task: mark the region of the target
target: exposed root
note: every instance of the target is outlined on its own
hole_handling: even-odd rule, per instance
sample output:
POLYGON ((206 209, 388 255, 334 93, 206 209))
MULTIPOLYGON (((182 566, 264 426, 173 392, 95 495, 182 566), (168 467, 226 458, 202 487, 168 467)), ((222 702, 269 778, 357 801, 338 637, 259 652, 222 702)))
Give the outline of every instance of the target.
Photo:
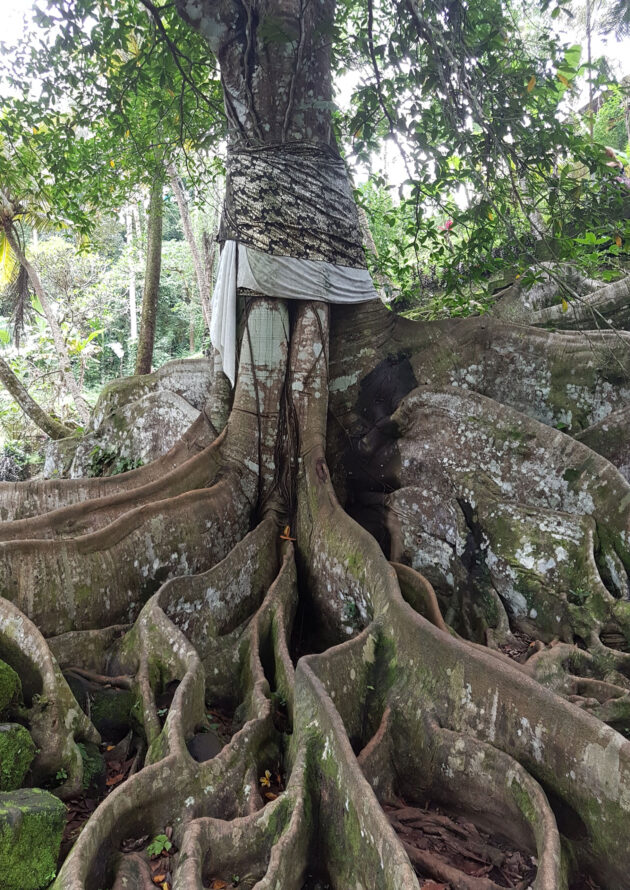
POLYGON ((391 562, 396 572, 402 595, 409 604, 420 614, 441 630, 448 631, 448 627, 443 619, 433 587, 423 576, 409 567, 399 563, 391 562))
POLYGON ((74 539, 55 541, 19 541, 0 544, 0 588, 5 596, 27 611, 46 636, 133 620, 146 597, 168 576, 206 567, 223 558, 247 528, 250 502, 236 475, 232 474, 210 489, 190 492, 132 510, 102 530, 74 539))
MULTIPOLYGON (((237 874, 257 890, 299 890, 314 861, 322 861, 337 888, 419 890, 412 858, 455 887, 477 890, 497 885, 489 875, 455 875, 431 852, 406 849, 383 808, 403 796, 418 803, 436 801, 469 817, 537 860, 534 890, 565 890, 573 873, 586 867, 609 890, 623 886, 630 867, 626 830, 630 813, 630 743, 593 716, 589 709, 625 708, 630 654, 605 646, 615 632, 627 634, 627 513, 616 509, 628 492, 624 479, 592 451, 516 412, 502 411, 482 396, 451 389, 432 394, 413 388, 391 424, 392 398, 384 401, 379 433, 390 440, 386 481, 401 486, 381 501, 399 508, 391 527, 408 566, 391 566, 374 538, 342 510, 324 454, 327 411, 327 310, 307 303, 296 309, 287 368, 285 314, 267 301, 253 302, 251 313, 282 355, 278 363, 264 336, 247 341, 233 415, 224 437, 221 471, 214 486, 143 505, 84 538, 3 543, 3 553, 18 577, 17 598, 46 629, 62 665, 93 681, 130 679, 135 732, 148 746, 124 782, 107 796, 84 827, 52 887, 56 890, 141 886, 153 877, 146 847, 150 837, 172 827, 168 890, 198 890, 237 874), (511 564, 496 542, 507 519, 510 529, 540 545, 521 595, 539 596, 542 636, 580 636, 591 652, 559 643, 516 665, 503 653, 458 639, 446 625, 459 608, 471 607, 468 627, 481 629, 498 601, 474 602, 490 572, 491 586, 514 626, 533 621, 534 598, 523 615, 500 567, 511 564), (284 387, 297 396, 290 414, 301 434, 296 455, 297 488, 283 504, 272 449, 284 387), (545 546, 562 547, 589 583, 585 594, 537 565, 545 546), (318 653, 290 659, 298 601, 307 602, 316 622, 318 653), (235 711, 234 734, 221 739, 208 716, 215 705, 235 711), (437 542, 432 561, 416 545, 418 527, 437 542), (564 696, 579 696, 588 707, 578 708, 538 682, 539 674, 564 696), (79 569, 91 586, 87 605, 78 604, 79 569), (415 572, 427 563, 439 578, 435 588, 415 572), (173 540, 186 542, 186 565, 173 552, 173 540), (282 535, 274 518, 284 511, 291 533, 282 535), (208 757, 197 744, 205 729, 211 741, 208 757), (415 425, 428 449, 414 450, 415 425), (449 570, 462 589, 448 595, 449 570), (534 517, 545 526, 536 538, 534 517), (422 485, 429 469, 433 487, 422 485), (252 521, 257 506, 265 519, 252 521)), ((68 706, 58 725, 68 753, 91 725, 80 712, 72 726, 68 706)), ((358 365, 395 337, 402 343, 407 327, 390 320, 358 365)), ((66 695, 62 674, 38 635, 37 656, 49 659, 56 695, 66 695)), ((499 615, 484 628, 510 636, 499 615)), ((516 329, 492 325, 506 343, 516 329)))
POLYGON ((0 657, 12 666, 21 678, 26 707, 25 718, 38 750, 32 766, 32 775, 35 782, 48 782, 57 774, 65 777, 58 785, 55 793, 64 798, 74 796, 81 788, 83 777, 83 762, 77 742, 100 742, 99 735, 79 707, 43 637, 35 625, 10 602, 0 598, 0 657))
POLYGON ((222 463, 221 446, 224 439, 223 435, 200 452, 153 481, 111 494, 104 493, 78 503, 52 510, 30 518, 0 523, 0 541, 13 541, 29 539, 76 537, 106 526, 124 514, 139 507, 193 490, 206 487, 212 484, 222 463))
POLYGON ((0 483, 0 519, 5 522, 33 517, 73 504, 80 504, 91 499, 121 494, 161 480, 165 475, 211 444, 215 437, 203 412, 172 449, 160 458, 135 470, 107 478, 90 478, 32 481, 25 485, 21 483, 0 483))

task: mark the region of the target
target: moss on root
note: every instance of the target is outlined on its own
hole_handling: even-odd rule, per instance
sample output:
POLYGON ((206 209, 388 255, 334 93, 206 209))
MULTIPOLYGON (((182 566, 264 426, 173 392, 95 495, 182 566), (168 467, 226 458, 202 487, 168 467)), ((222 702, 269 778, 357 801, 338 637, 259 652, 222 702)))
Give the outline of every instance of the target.
POLYGON ((0 716, 4 715, 9 711, 11 707, 19 703, 22 692, 20 680, 16 672, 7 664, 0 660, 0 716))
POLYGON ((60 845, 66 817, 65 805, 53 795, 39 789, 23 790, 0 795, 0 890, 42 890, 48 886, 55 876, 60 845))
POLYGON ((35 756, 36 747, 27 729, 17 724, 0 724, 0 791, 12 791, 20 788, 35 756))

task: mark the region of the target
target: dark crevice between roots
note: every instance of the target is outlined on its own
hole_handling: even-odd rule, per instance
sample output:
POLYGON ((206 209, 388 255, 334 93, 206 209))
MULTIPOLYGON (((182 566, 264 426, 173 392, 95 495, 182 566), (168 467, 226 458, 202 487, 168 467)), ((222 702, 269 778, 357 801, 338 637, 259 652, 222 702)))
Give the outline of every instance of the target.
POLYGON ((325 631, 317 604, 311 594, 299 551, 296 555, 296 564, 298 575, 298 584, 299 596, 289 644, 289 653, 295 666, 300 658, 306 655, 322 653, 343 640, 341 633, 332 639, 325 631))
POLYGON ((536 779, 545 793, 555 817, 558 829, 565 838, 570 841, 580 843, 586 841, 589 835, 587 827, 577 812, 546 783, 539 778, 536 779))
POLYGON ((487 564, 483 529, 476 510, 469 502, 462 498, 456 498, 468 530, 465 549, 461 556, 461 562, 467 573, 467 579, 458 592, 459 604, 455 608, 453 628, 467 639, 476 642, 487 643, 488 630, 496 629, 492 619, 499 602, 490 601, 493 591, 502 603, 500 596, 493 587, 490 571, 487 564))
POLYGON ((594 556, 598 573, 603 584, 610 594, 616 599, 630 600, 630 577, 628 573, 628 567, 623 559, 618 553, 610 534, 601 523, 596 523, 595 548, 594 556), (623 571, 623 577, 622 581, 624 589, 620 589, 605 558, 606 551, 611 554, 616 563, 617 574, 620 575, 623 571))
POLYGON ((138 716, 136 695, 130 690, 92 681, 68 670, 65 676, 78 704, 91 720, 101 737, 101 745, 80 742, 78 746, 83 762, 83 787, 82 792, 66 801, 67 819, 61 845, 58 864, 60 868, 88 819, 108 795, 143 768, 147 749, 146 739, 138 716))
POLYGON ((275 729, 281 734, 288 735, 292 734, 292 716, 289 710, 288 703, 279 686, 277 678, 278 674, 276 649, 274 645, 272 633, 268 633, 261 642, 259 649, 259 654, 262 667, 270 689, 270 698, 272 709, 272 718, 275 729))
POLYGON ((396 423, 390 419, 404 397, 418 385, 408 357, 404 354, 389 356, 363 379, 355 408, 357 419, 353 429, 342 439, 344 446, 340 462, 343 478, 343 486, 337 486, 345 511, 376 539, 384 552, 389 558, 391 550, 391 535, 386 519, 388 494, 400 488, 400 456, 397 443, 400 433, 396 423))
POLYGON ((308 865, 304 882, 300 890, 333 890, 333 884, 330 876, 323 866, 317 862, 315 857, 313 865, 308 865))

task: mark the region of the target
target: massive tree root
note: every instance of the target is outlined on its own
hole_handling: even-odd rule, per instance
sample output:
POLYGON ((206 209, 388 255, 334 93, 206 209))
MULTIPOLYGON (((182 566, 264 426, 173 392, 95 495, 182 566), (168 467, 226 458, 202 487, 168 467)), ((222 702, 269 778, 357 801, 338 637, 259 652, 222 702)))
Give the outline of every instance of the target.
POLYGON ((629 869, 630 765, 630 647, 628 482, 604 457, 570 437, 630 403, 630 360, 624 335, 549 334, 496 321, 478 320, 415 327, 375 306, 335 313, 329 354, 327 313, 322 305, 301 304, 291 317, 280 301, 256 300, 250 307, 232 413, 222 436, 165 475, 163 460, 113 494, 73 506, 56 494, 47 513, 25 489, 8 489, 12 502, 39 514, 3 527, 0 656, 24 677, 24 719, 41 747, 33 777, 39 783, 65 771, 57 793, 72 798, 82 784, 83 748, 97 739, 88 700, 80 710, 81 680, 125 691, 137 754, 128 778, 107 795, 83 828, 53 885, 56 890, 117 890, 155 886, 156 866, 170 889, 206 888, 239 875, 239 888, 302 890, 312 874, 342 890, 421 887, 429 878, 466 890, 491 890, 504 885, 493 871, 472 875, 413 843, 409 826, 428 803, 440 807, 436 819, 461 816, 537 863, 520 886, 560 890, 586 874, 610 890, 625 886, 629 869), (166 832, 174 847, 152 862, 146 849, 149 839, 166 832), (217 734, 216 710, 231 714, 231 738, 217 734), (519 350, 523 373, 513 373, 519 350))
POLYGON ((509 320, 547 328, 575 330, 587 329, 628 330, 630 325, 630 275, 610 283, 584 278, 570 266, 561 264, 557 266, 550 264, 547 271, 543 273, 543 280, 526 293, 520 285, 512 286, 497 302, 493 310, 495 316, 509 320))

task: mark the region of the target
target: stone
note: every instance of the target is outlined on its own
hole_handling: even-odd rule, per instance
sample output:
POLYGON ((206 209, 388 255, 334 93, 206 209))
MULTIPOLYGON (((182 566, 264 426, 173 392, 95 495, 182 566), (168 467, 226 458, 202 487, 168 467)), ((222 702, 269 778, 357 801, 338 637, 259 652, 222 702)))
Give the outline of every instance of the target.
POLYGON ((13 705, 17 704, 21 698, 21 682, 16 672, 7 664, 0 660, 0 716, 4 715, 9 709, 13 705))
POLYGON ((218 736, 212 731, 196 733, 187 743, 188 751, 195 760, 200 763, 205 762, 215 757, 221 751, 224 746, 218 736))
POLYGON ((179 439, 183 431, 195 421, 205 404, 212 389, 213 362, 206 358, 172 360, 151 374, 137 377, 122 378, 111 382, 102 391, 94 409, 84 436, 76 435, 47 443, 43 478, 76 478, 93 475, 111 475, 116 466, 126 469, 150 462, 168 451, 179 439), (109 456, 112 466, 107 467, 109 456))
POLYGON ((40 789, 23 789, 0 794, 0 890, 43 890, 54 880, 66 816, 66 809, 63 803, 51 794, 40 789))
POLYGON ((92 722, 102 737, 109 742, 115 744, 125 737, 132 722, 132 711, 136 702, 136 697, 130 690, 108 687, 93 688, 90 692, 90 715, 92 722))
POLYGON ((13 791, 20 788, 35 756, 36 748, 28 730, 20 724, 5 723, 0 725, 0 791, 13 791))

